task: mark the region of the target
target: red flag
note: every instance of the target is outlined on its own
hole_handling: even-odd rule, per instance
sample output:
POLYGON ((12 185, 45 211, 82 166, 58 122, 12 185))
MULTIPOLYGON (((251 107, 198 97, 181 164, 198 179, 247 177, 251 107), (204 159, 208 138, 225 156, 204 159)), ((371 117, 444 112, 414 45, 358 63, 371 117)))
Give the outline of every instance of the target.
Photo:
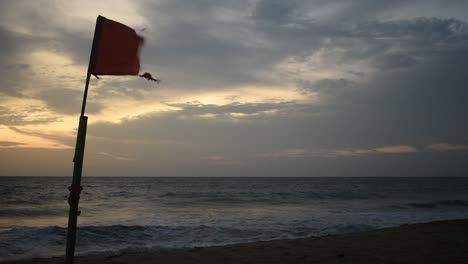
POLYGON ((125 25, 112 20, 107 19, 104 17, 98 16, 99 33, 97 36, 95 49, 92 60, 93 64, 90 73, 94 75, 138 75, 140 69, 139 58, 139 49, 143 42, 143 38, 136 34, 135 30, 125 25))

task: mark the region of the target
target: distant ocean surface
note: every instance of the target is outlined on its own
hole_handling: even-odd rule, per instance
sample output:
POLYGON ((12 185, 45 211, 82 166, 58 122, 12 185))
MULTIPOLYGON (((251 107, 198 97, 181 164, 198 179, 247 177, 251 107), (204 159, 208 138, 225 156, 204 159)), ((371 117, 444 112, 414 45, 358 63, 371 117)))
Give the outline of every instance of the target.
MULTIPOLYGON (((195 247, 287 238, 298 238, 331 234, 347 233, 403 224, 448 219, 468 218, 468 178, 236 178, 181 178, 83 177, 82 184, 84 189, 80 201, 81 215, 78 219, 78 240, 76 250, 77 255, 109 254, 152 251, 162 249, 195 247)), ((0 261, 5 260, 64 255, 68 212, 67 196, 72 177, 0 177, 0 261)))

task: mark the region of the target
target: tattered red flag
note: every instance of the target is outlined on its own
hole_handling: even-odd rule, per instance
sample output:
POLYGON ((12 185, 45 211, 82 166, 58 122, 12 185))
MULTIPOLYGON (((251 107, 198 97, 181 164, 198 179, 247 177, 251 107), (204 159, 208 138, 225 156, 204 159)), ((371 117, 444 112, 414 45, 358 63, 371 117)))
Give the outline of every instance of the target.
POLYGON ((143 73, 145 74, 139 75, 139 76, 148 80, 156 82, 160 82, 160 80, 158 79, 153 78, 151 74, 147 72, 143 73))
POLYGON ((99 16, 98 19, 98 30, 96 46, 91 59, 92 64, 91 65, 90 73, 94 75, 138 75, 140 69, 139 56, 139 49, 143 43, 143 39, 141 36, 137 35, 135 30, 121 23, 99 16))

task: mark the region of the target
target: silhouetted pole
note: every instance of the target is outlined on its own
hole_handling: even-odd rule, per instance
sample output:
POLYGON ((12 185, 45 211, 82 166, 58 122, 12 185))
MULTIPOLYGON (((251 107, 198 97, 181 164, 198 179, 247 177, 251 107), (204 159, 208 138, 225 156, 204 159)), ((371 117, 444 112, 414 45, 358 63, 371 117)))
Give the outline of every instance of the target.
POLYGON ((81 180, 85 146, 87 125, 88 117, 84 115, 85 113, 88 89, 91 74, 95 61, 95 51, 98 44, 98 37, 100 33, 101 25, 102 21, 101 17, 98 17, 96 23, 91 53, 88 68, 82 105, 77 136, 74 158, 73 161, 74 163, 72 185, 68 187, 70 193, 68 201, 70 207, 68 224, 66 249, 65 264, 73 264, 74 262, 75 245, 76 241, 77 219, 81 212, 78 210, 79 204, 80 194, 82 190, 81 184, 81 180))

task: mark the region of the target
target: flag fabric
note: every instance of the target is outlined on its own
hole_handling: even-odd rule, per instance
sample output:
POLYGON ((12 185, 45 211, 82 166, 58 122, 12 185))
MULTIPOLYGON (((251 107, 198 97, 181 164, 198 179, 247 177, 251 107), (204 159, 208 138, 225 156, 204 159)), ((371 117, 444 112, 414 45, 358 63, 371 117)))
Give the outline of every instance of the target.
POLYGON ((139 50, 143 42, 143 38, 136 34, 135 30, 121 23, 99 16, 97 24, 100 27, 97 35, 95 41, 97 41, 93 55, 90 73, 94 75, 138 75, 140 70, 139 55, 139 50))
POLYGON ((145 74, 139 75, 139 76, 148 80, 156 82, 160 82, 160 80, 158 79, 153 78, 151 74, 147 72, 143 73, 145 74))

